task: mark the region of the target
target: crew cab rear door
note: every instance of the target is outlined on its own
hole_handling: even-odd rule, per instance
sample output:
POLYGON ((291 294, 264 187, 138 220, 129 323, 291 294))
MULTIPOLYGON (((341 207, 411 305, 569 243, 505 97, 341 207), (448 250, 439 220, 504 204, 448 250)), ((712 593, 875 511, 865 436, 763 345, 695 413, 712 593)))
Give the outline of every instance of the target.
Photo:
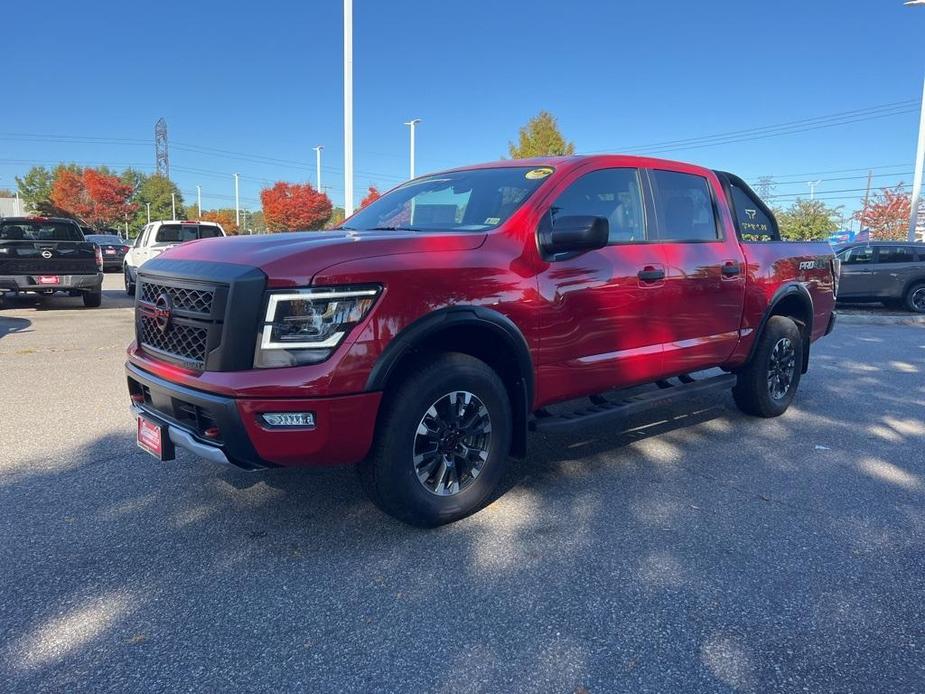
POLYGON ((657 227, 657 241, 665 256, 667 273, 665 287, 657 307, 661 324, 667 326, 669 333, 664 341, 663 368, 666 376, 691 372, 719 365, 728 359, 738 343, 745 291, 744 259, 719 180, 711 173, 695 167, 676 164, 677 168, 651 169, 647 171, 653 193, 657 227))

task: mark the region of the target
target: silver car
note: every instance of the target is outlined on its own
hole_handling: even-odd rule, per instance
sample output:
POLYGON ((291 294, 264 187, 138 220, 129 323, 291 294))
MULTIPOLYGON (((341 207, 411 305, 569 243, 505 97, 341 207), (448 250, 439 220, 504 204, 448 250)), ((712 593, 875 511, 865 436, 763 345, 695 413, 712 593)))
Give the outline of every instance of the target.
POLYGON ((903 307, 916 313, 925 313, 925 244, 890 241, 851 244, 838 250, 837 256, 841 262, 841 268, 838 300, 849 302, 881 302, 889 306, 903 307))

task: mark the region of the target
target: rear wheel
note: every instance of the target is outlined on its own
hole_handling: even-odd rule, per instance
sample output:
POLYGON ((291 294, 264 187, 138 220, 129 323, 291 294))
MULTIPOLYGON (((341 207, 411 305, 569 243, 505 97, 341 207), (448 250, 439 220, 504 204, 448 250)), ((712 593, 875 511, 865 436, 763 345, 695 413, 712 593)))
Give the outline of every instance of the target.
POLYGON ((100 289, 95 291, 84 292, 82 297, 84 306, 87 307, 99 307, 102 302, 102 293, 100 289))
POLYGON ((905 300, 905 305, 908 310, 918 313, 925 313, 925 284, 918 284, 909 288, 906 293, 905 300))
POLYGON ((129 296, 134 296, 136 288, 135 282, 132 281, 130 271, 126 265, 124 268, 124 283, 126 294, 129 296))
POLYGON ((361 481, 373 501, 386 513, 413 525, 434 526, 457 520, 479 509, 496 487, 506 465, 511 438, 511 408, 504 385, 496 373, 483 362, 468 355, 452 353, 436 357, 386 395, 372 455, 359 467, 361 481))
POLYGON ((792 402, 800 381, 803 356, 803 343, 799 328, 793 320, 784 316, 772 316, 767 323, 751 361, 738 374, 737 384, 733 389, 733 397, 738 407, 745 413, 762 417, 775 417, 784 413, 792 402))

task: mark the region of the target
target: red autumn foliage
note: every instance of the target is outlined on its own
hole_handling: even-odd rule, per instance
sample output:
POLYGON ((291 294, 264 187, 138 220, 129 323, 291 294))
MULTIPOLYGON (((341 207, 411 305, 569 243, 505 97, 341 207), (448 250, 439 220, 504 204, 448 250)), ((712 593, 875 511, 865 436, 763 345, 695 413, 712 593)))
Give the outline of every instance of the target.
POLYGON ((859 220, 862 227, 868 227, 870 231, 870 239, 875 240, 902 240, 906 238, 911 209, 911 203, 910 196, 903 192, 903 188, 900 184, 895 189, 885 188, 875 195, 873 201, 869 202, 866 209, 856 213, 855 218, 859 220))
POLYGON ((276 183, 270 188, 263 189, 260 194, 267 231, 271 232, 321 229, 332 215, 332 204, 327 195, 314 189, 310 184, 285 183, 281 181, 276 183))
POLYGON ((60 210, 98 228, 114 226, 124 221, 136 212, 138 205, 129 201, 133 192, 132 187, 124 183, 116 176, 91 168, 78 171, 62 168, 56 174, 50 194, 50 201, 60 210))
POLYGON ((370 185, 368 188, 367 194, 362 200, 360 204, 361 209, 365 207, 381 197, 381 194, 375 185, 370 185))

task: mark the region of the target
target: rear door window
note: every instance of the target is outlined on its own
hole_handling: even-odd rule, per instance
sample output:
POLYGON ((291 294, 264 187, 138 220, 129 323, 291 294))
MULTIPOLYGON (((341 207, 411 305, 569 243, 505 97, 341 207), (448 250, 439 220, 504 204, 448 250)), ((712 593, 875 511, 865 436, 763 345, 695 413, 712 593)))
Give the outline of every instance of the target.
POLYGON ((666 170, 651 170, 651 174, 659 226, 659 240, 676 242, 697 241, 715 241, 720 238, 719 227, 714 208, 711 190, 708 180, 702 176, 666 170))
POLYGON ((915 261, 915 248, 907 246, 886 246, 878 248, 878 256, 877 263, 884 263, 893 264, 900 263, 909 263, 915 261))

